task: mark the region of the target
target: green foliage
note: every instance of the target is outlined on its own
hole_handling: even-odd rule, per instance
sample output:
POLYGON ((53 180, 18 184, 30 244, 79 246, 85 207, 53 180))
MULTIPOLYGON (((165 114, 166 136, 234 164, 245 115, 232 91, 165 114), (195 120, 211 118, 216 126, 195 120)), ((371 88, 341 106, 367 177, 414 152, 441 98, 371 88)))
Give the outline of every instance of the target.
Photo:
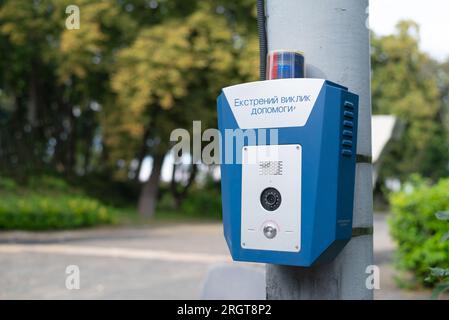
MULTIPOLYGON (((70 180, 71 185, 76 187, 79 191, 92 197, 107 205, 120 208, 134 207, 139 193, 140 185, 137 181, 129 180, 122 181, 114 179, 106 174, 92 174, 82 177, 75 177, 70 180)), ((73 188, 72 186, 71 192, 73 192, 73 188)))
POLYGON ((219 219, 221 218, 221 200, 220 193, 215 190, 193 190, 190 195, 182 204, 181 208, 181 212, 188 216, 192 216, 199 217, 219 219))
POLYGON ((200 189, 196 188, 189 191, 189 195, 182 203, 180 208, 176 208, 172 194, 164 189, 161 199, 158 203, 156 218, 167 219, 173 218, 179 220, 199 219, 206 220, 217 220, 221 218, 221 197, 218 189, 214 188, 208 188, 200 189))
POLYGON ((10 196, 0 202, 0 229, 9 230, 45 230, 64 229, 86 227, 102 224, 108 224, 116 222, 113 211, 96 200, 88 197, 78 196, 56 196, 48 197, 30 194, 26 197, 14 196, 10 196))
POLYGON ((227 15, 217 13, 215 6, 210 3, 202 2, 196 11, 186 16, 168 19, 162 24, 142 28, 131 45, 119 51, 111 83, 118 99, 113 113, 106 114, 102 119, 106 144, 109 148, 111 160, 122 159, 132 160, 142 143, 142 137, 152 142, 148 152, 152 154, 164 155, 170 149, 170 133, 177 128, 191 128, 193 120, 201 120, 203 128, 216 127, 216 97, 222 87, 242 81, 257 79, 257 43, 254 33, 245 34, 241 27, 238 31, 230 22, 227 15), (254 53, 252 59, 243 60, 249 52, 254 53), (243 66, 243 61, 249 61, 248 66, 243 66))
POLYGON ((416 172, 435 181, 449 174, 448 170, 449 154, 447 118, 449 114, 447 104, 444 98, 447 93, 448 74, 444 71, 444 67, 433 60, 419 49, 419 26, 411 21, 403 21, 398 24, 396 33, 388 36, 372 36, 372 65, 373 71, 372 82, 373 114, 392 114, 396 116, 402 125, 403 131, 400 138, 390 142, 388 150, 383 159, 379 174, 379 184, 389 177, 399 178, 403 181, 407 180, 409 175, 416 172))
POLYGON ((157 152, 162 156, 168 150, 169 134, 173 128, 190 126, 192 118, 203 121, 205 126, 215 126, 215 99, 220 87, 236 82, 256 78, 258 65, 255 14, 255 2, 251 0, 230 0, 192 1, 178 0, 146 1, 135 0, 119 1, 81 0, 75 2, 68 0, 5 0, 0 2, 0 139, 0 171, 23 177, 44 172, 87 175, 106 172, 120 181, 128 180, 131 164, 157 152), (80 29, 69 30, 65 26, 67 6, 76 4, 80 10, 80 29))
POLYGON ((27 183, 20 187, 11 179, 0 177, 0 230, 43 230, 62 229, 86 227, 103 224, 109 224, 117 222, 117 210, 111 207, 104 205, 97 200, 86 195, 70 186, 63 180, 56 177, 48 176, 42 176, 38 177, 31 177, 27 183))
POLYGON ((17 183, 13 180, 9 178, 3 177, 0 176, 0 190, 11 192, 13 192, 17 190, 17 183))
POLYGON ((68 183, 64 180, 53 176, 44 175, 40 176, 33 176, 28 179, 27 185, 30 189, 37 190, 56 191, 61 192, 65 192, 69 191, 70 187, 68 183))
POLYGON ((414 275, 414 279, 409 282, 413 285, 423 285, 427 286, 436 284, 437 279, 428 279, 429 267, 434 268, 449 268, 449 242, 443 242, 442 240, 447 231, 447 225, 435 219, 435 213, 449 210, 449 179, 443 179, 433 186, 429 185, 425 180, 414 177, 411 183, 407 184, 402 191, 393 194, 390 199, 392 215, 389 221, 390 225, 391 235, 398 245, 396 256, 396 261, 400 270, 410 272, 414 275))
MULTIPOLYGON (((438 282, 432 294, 432 299, 436 299, 444 292, 449 290, 449 268, 445 269, 441 268, 430 268, 431 274, 426 280, 432 282, 436 279, 438 282)), ((438 212, 436 215, 437 218, 442 221, 449 221, 449 211, 444 212, 438 212)), ((441 240, 443 242, 449 240, 449 232, 448 230, 441 240)))
POLYGON ((10 195, 2 197, 0 204, 0 229, 7 230, 38 230, 61 229, 87 227, 102 224, 107 224, 114 223, 116 219, 112 210, 98 202, 97 200, 81 196, 56 196, 48 197, 37 194, 29 194, 25 197, 10 195))

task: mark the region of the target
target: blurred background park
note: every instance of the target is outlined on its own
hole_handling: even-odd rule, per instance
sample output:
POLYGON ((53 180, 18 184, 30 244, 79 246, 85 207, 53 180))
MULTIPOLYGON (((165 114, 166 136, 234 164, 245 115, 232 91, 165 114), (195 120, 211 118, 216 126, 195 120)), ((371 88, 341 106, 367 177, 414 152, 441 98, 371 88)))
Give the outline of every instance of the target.
MULTIPOLYGON (((51 238, 54 234, 47 231, 81 229, 99 226, 141 234, 137 226, 160 226, 190 234, 181 225, 195 225, 200 232, 218 231, 221 215, 220 178, 217 167, 201 164, 174 164, 169 135, 177 127, 192 131, 192 120, 202 121, 202 130, 216 127, 216 97, 222 87, 258 79, 259 62, 255 0, 109 0, 0 0, 0 229, 1 243, 27 241, 28 236, 16 230, 40 231, 51 238), (66 7, 76 4, 80 11, 80 29, 66 28, 66 7)), ((388 220, 394 251, 395 286, 418 289, 441 286, 449 274, 449 242, 444 239, 448 230, 449 192, 449 46, 446 40, 449 26, 442 15, 449 7, 442 1, 433 1, 421 10, 405 1, 397 2, 417 10, 394 15, 401 7, 389 9, 388 1, 372 0, 372 106, 374 115, 387 115, 394 121, 389 136, 375 157, 374 209, 382 221, 388 220), (441 26, 429 34, 428 23, 441 26)), ((15 265, 3 252, 0 259, 0 278, 11 272, 15 265)), ((209 245, 206 236, 191 245, 196 248, 209 245)), ((0 288, 0 298, 15 296, 0 288)), ((372 136, 381 135, 385 128, 377 127, 372 136)), ((11 289, 15 284, 4 279, 3 286, 11 289)))

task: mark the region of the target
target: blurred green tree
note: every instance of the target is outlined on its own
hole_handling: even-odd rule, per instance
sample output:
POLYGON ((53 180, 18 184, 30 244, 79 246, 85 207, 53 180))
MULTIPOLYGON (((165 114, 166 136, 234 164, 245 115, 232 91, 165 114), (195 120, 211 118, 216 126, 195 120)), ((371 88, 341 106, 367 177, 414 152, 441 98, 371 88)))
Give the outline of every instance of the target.
POLYGON ((132 20, 115 1, 78 1, 81 11, 81 29, 69 30, 65 28, 66 15, 65 10, 71 1, 44 0, 31 2, 25 0, 3 1, 0 7, 0 34, 2 77, 1 87, 3 94, 11 97, 10 107, 5 108, 11 121, 5 126, 0 148, 13 150, 11 157, 5 161, 9 172, 28 173, 24 168, 31 164, 32 173, 36 173, 45 168, 71 174, 76 170, 77 159, 83 159, 82 164, 88 169, 92 151, 92 142, 98 127, 97 115, 98 103, 106 99, 110 91, 109 77, 114 49, 131 41, 135 25, 132 20))
POLYGON ((221 87, 239 81, 256 79, 258 60, 254 0, 214 0, 208 1, 161 0, 143 1, 135 0, 99 1, 81 0, 76 3, 80 10, 80 30, 65 28, 67 6, 74 4, 68 0, 5 0, 0 2, 0 159, 1 173, 19 177, 25 177, 46 172, 64 173, 68 176, 100 173, 104 176, 126 181, 132 172, 136 177, 143 159, 150 154, 155 159, 156 169, 150 181, 145 184, 143 195, 148 194, 145 188, 151 185, 157 191, 161 160, 170 147, 168 142, 170 130, 177 127, 191 127, 191 120, 203 120, 204 126, 215 126, 215 97, 221 87))
POLYGON ((449 154, 447 119, 447 102, 443 98, 444 92, 443 87, 447 87, 447 72, 443 77, 441 65, 431 59, 419 49, 419 26, 411 21, 403 21, 398 24, 396 33, 388 36, 372 36, 372 80, 373 114, 395 114, 402 123, 404 128, 401 138, 390 143, 389 148, 384 158, 376 188, 379 192, 387 178, 398 178, 404 181, 413 173, 417 172, 436 181, 439 178, 448 174, 449 154))
POLYGON ((2 108, 5 117, 0 136, 0 148, 2 152, 2 167, 6 172, 21 168, 17 171, 26 171, 25 162, 34 163, 38 168, 42 163, 42 158, 46 148, 46 132, 43 118, 45 114, 51 113, 51 102, 54 101, 56 88, 51 85, 55 82, 54 72, 56 65, 52 59, 53 54, 51 47, 61 30, 54 16, 50 1, 43 1, 39 4, 23 0, 16 1, 2 1, 0 9, 0 57, 2 108))
POLYGON ((202 127, 216 127, 215 99, 221 88, 227 85, 256 78, 257 66, 252 62, 257 60, 257 43, 254 38, 239 36, 239 29, 230 25, 229 20, 214 4, 202 3, 195 12, 186 17, 170 19, 156 26, 142 29, 133 44, 119 53, 117 60, 117 69, 112 80, 112 84, 117 93, 119 106, 114 114, 106 115, 103 127, 108 131, 106 144, 121 155, 124 147, 134 149, 141 144, 140 163, 145 155, 150 154, 153 159, 153 169, 149 180, 144 184, 139 201, 139 213, 150 216, 154 213, 162 164, 165 156, 171 147, 169 139, 171 131, 177 128, 192 128, 192 120, 202 120, 202 127), (242 55, 248 55, 248 51, 253 51, 252 58, 247 62, 251 67, 239 65, 242 55))

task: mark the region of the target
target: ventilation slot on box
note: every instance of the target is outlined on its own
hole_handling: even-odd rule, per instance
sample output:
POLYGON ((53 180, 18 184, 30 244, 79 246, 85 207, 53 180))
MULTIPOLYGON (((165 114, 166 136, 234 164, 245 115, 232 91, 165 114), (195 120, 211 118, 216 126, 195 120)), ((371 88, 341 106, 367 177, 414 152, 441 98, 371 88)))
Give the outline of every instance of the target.
POLYGON ((354 104, 346 100, 344 104, 343 115, 343 121, 342 144, 342 155, 346 157, 352 157, 353 153, 353 135, 354 125, 354 120, 355 116, 354 109, 354 104))
POLYGON ((281 161, 262 161, 260 162, 259 163, 259 175, 282 175, 283 166, 283 162, 281 161))

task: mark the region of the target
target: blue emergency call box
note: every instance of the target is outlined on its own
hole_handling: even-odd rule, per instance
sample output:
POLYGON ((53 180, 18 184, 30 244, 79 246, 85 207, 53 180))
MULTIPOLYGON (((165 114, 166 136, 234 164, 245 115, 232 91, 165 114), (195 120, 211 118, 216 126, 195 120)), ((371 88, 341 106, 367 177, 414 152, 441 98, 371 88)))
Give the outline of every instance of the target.
POLYGON ((243 261, 307 267, 334 259, 352 237, 352 226, 357 142, 358 96, 342 86, 323 79, 280 79, 247 83, 224 88, 217 101, 219 130, 221 134, 220 144, 222 209, 225 239, 234 260, 243 261))

